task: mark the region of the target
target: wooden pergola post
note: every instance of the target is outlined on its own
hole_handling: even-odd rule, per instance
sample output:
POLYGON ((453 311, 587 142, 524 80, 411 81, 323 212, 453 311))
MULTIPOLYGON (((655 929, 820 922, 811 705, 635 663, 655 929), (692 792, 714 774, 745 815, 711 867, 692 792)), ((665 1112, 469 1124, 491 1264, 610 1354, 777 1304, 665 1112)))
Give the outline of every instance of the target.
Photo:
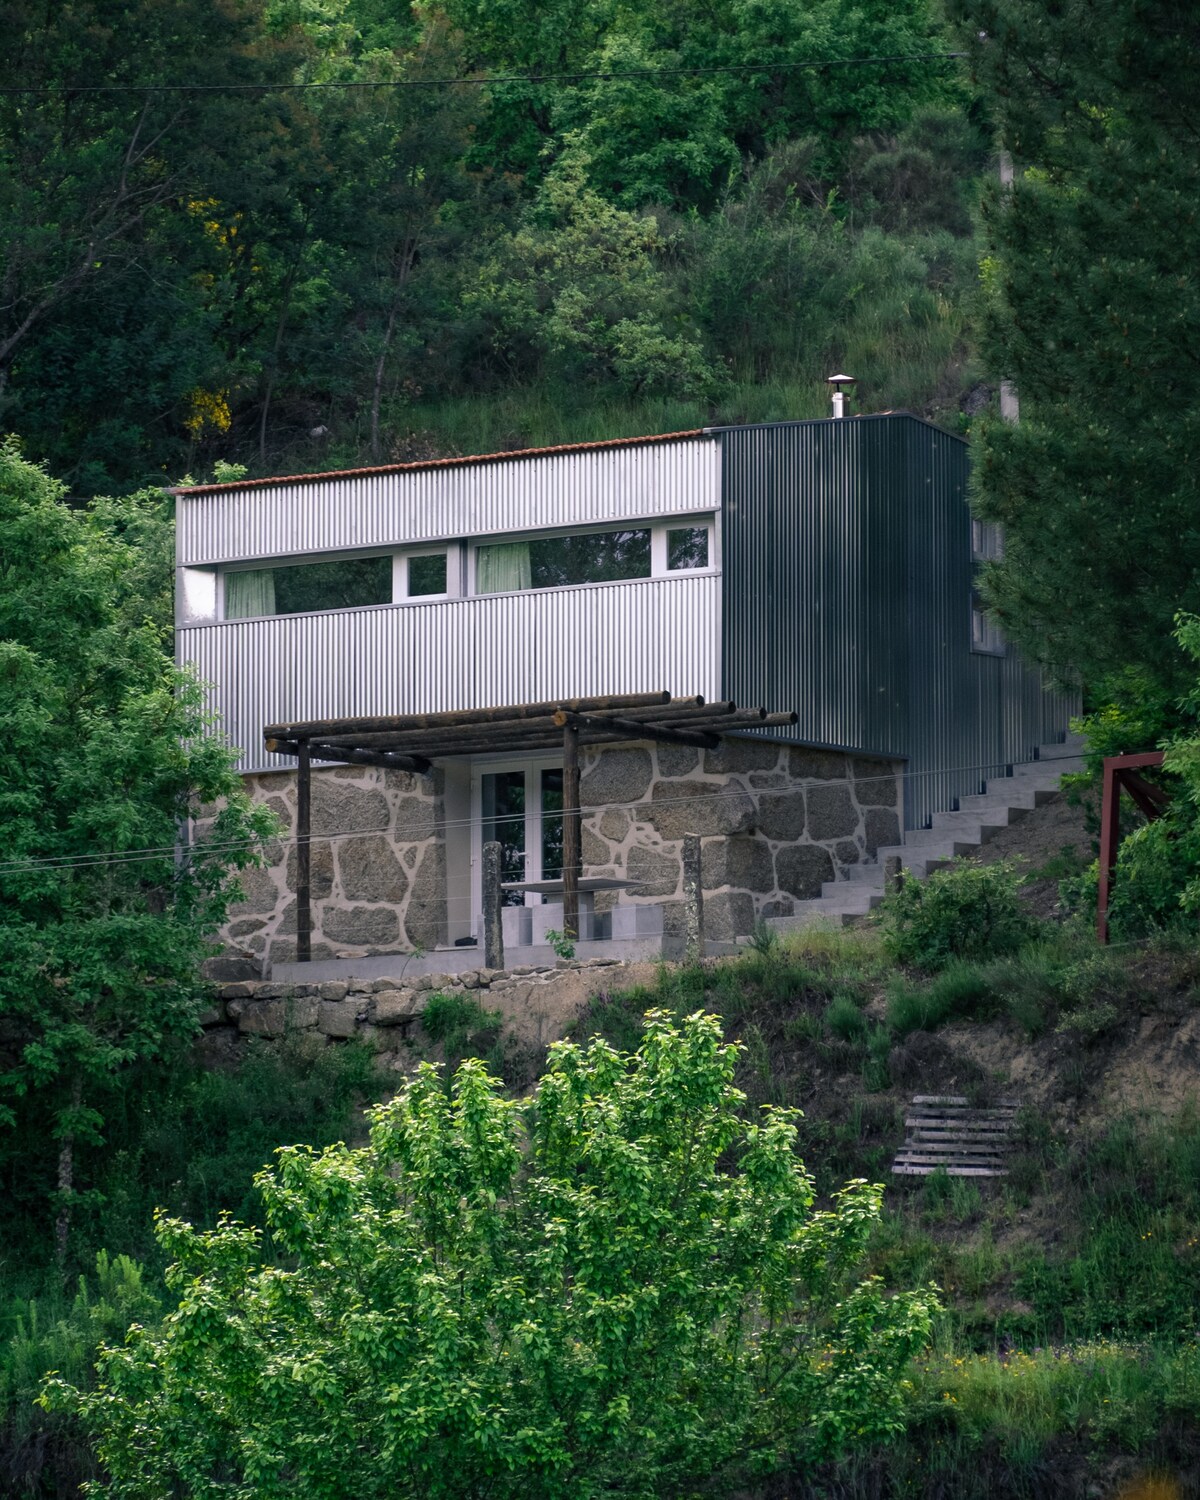
POLYGON ((296 950, 298 962, 312 960, 311 852, 311 762, 374 766, 417 774, 429 774, 436 760, 480 754, 545 753, 563 745, 563 926, 566 937, 580 938, 579 888, 582 872, 579 745, 600 746, 642 739, 705 748, 719 744, 722 732, 776 729, 797 723, 796 713, 741 708, 726 698, 707 705, 701 696, 673 698, 665 691, 608 695, 467 710, 314 720, 264 726, 265 749, 271 754, 297 758, 296 865, 296 950))
POLYGON ((579 893, 578 884, 581 872, 581 833, 579 747, 579 731, 574 723, 568 722, 563 730, 563 879, 564 935, 571 940, 577 940, 579 935, 579 893))
POLYGON ((301 740, 297 747, 297 807, 296 822, 297 846, 297 961, 306 962, 311 960, 311 879, 310 855, 311 801, 311 758, 309 741, 301 740))

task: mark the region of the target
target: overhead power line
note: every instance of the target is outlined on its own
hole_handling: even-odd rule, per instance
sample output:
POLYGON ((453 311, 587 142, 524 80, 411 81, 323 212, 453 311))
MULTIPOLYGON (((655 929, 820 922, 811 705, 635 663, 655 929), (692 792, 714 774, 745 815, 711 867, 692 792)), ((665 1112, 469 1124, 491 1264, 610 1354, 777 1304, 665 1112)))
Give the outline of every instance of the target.
POLYGON ((392 89, 446 87, 484 87, 499 84, 540 85, 550 83, 570 83, 756 73, 773 74, 790 71, 853 67, 870 67, 904 63, 943 63, 967 57, 964 52, 931 52, 870 57, 808 59, 788 62, 734 64, 708 67, 688 67, 566 73, 418 79, 242 83, 201 83, 117 84, 30 86, 14 85, 0 87, 0 95, 37 96, 90 94, 223 93, 278 93, 323 90, 392 89))
MULTIPOLYGON (((239 839, 228 841, 203 841, 146 847, 122 851, 100 851, 54 856, 11 857, 0 861, 0 878, 43 870, 84 869, 97 866, 160 861, 182 855, 207 856, 246 848, 249 840, 239 839)), ((633 813, 646 810, 657 812, 665 808, 740 798, 748 794, 743 786, 736 786, 695 796, 606 804, 582 809, 584 817, 607 810, 621 810, 633 813)), ((391 831, 395 843, 403 843, 407 830, 382 826, 309 835, 309 844, 328 843, 391 831)), ((901 773, 906 781, 938 776, 991 771, 998 762, 901 773)), ((827 778, 807 777, 790 782, 786 791, 831 785, 827 778)), ((291 847, 299 841, 295 834, 279 833, 259 842, 291 847)), ((894 772, 870 777, 854 777, 855 785, 895 781, 894 772)), ((473 818, 443 820, 438 825, 441 830, 472 826, 473 818)), ((412 838, 425 837, 424 824, 412 829, 412 838)))

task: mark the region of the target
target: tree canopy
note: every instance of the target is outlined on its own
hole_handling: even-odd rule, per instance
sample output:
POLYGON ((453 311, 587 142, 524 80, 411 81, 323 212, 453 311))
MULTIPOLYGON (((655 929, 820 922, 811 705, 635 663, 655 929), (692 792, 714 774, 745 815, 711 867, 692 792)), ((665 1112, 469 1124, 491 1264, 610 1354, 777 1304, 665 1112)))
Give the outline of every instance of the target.
POLYGON ((450 1088, 429 1063, 372 1114, 369 1146, 284 1149, 258 1180, 270 1236, 227 1220, 206 1234, 166 1218, 157 1226, 178 1306, 157 1330, 132 1329, 124 1347, 106 1352, 94 1395, 55 1385, 45 1399, 79 1409, 96 1435, 111 1496, 305 1496, 309 1500, 499 1497, 659 1496, 727 1485, 789 1457, 803 1463, 900 1428, 904 1364, 929 1338, 933 1293, 886 1294, 859 1266, 880 1207, 881 1189, 852 1181, 819 1213, 788 1110, 769 1108, 752 1124, 732 1080, 737 1046, 722 1044, 718 1018, 651 1013, 639 1052, 622 1056, 603 1042, 557 1043, 531 1101, 505 1099, 479 1060, 462 1062, 450 1088))
POLYGON ((120 532, 145 534, 148 509, 163 504, 156 493, 83 513, 64 504, 63 490, 9 441, 0 447, 0 932, 0 1173, 10 1202, 49 1198, 57 1171, 60 1244, 76 1194, 74 1147, 101 1138, 106 1105, 125 1071, 194 1033, 204 1000, 198 974, 206 938, 218 928, 234 892, 231 872, 255 860, 275 821, 265 810, 252 808, 233 770, 234 757, 219 737, 205 735, 199 684, 175 669, 165 650, 163 622, 147 617, 141 591, 147 573, 144 555, 120 532), (199 803, 219 804, 209 845, 187 848, 187 822, 199 803))
POLYGON ((81 494, 105 493, 238 459, 264 473, 521 443, 540 400, 560 426, 619 423, 605 403, 628 406, 632 425, 660 422, 647 403, 682 403, 676 426, 717 413, 754 416, 757 384, 778 377, 792 406, 820 402, 819 380, 850 343, 864 388, 906 398, 900 343, 924 360, 911 388, 926 402, 961 356, 959 315, 943 293, 969 277, 966 209, 983 152, 968 111, 946 130, 946 110, 966 100, 930 1, 726 0, 701 12, 661 0, 636 12, 604 1, 403 6, 371 0, 133 0, 120 7, 82 0, 67 9, 3 0, 0 17, 7 47, 0 122, 0 420, 81 494), (730 224, 748 217, 774 250, 753 278, 764 316, 739 302, 743 270, 730 224), (512 424, 494 436, 480 432, 480 406, 517 401, 512 424), (835 271, 831 288, 805 270, 814 263, 835 271))
POLYGON ((1169 706, 1188 684, 1189 665, 1170 643, 1175 613, 1200 609, 1200 489, 1191 456, 1200 438, 1200 130, 1191 58, 1200 36, 1195 8, 1176 0, 1073 0, 1049 7, 1036 0, 954 0, 952 10, 973 36, 973 64, 1015 163, 1016 181, 986 198, 984 354, 994 374, 1014 381, 1020 400, 1020 424, 983 423, 976 448, 978 513, 1004 523, 1005 557, 987 568, 984 589, 1007 633, 1030 658, 1083 680, 1093 691, 1169 706))

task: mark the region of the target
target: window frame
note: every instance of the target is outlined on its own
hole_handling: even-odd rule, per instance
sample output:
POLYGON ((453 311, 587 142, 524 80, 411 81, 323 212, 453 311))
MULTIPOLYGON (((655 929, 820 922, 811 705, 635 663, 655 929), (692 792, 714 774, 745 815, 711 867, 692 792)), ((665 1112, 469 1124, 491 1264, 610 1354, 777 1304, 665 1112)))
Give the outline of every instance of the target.
POLYGON ((970 647, 973 654, 1001 657, 1007 655, 1007 643, 999 627, 989 617, 977 589, 972 588, 970 602, 970 647))
POLYGON ((466 543, 466 594, 475 598, 505 597, 505 593, 479 593, 477 585, 478 571, 478 550, 482 547, 529 541, 601 534, 616 531, 649 531, 651 567, 649 576, 574 584, 558 584, 505 592, 538 594, 568 589, 612 587, 632 583, 647 583, 661 579, 692 577, 714 574, 720 571, 718 553, 720 529, 717 524, 717 512, 706 510, 667 517, 635 518, 597 523, 585 526, 569 526, 471 536, 466 543), (668 569, 668 530, 701 529, 708 531, 708 564, 703 568, 668 569))
POLYGON ((1007 653, 1007 644, 1001 630, 988 616, 976 583, 979 563, 1002 560, 1004 553, 1004 535, 1000 523, 971 517, 972 586, 970 596, 970 649, 972 653, 995 657, 1004 657, 1007 653))
POLYGON ((393 604, 423 604, 459 597, 461 592, 461 543, 450 540, 433 545, 422 545, 404 548, 393 553, 393 604), (408 592, 408 564, 412 558, 442 555, 446 557, 446 589, 443 593, 413 595, 408 592))
POLYGON ((458 540, 448 540, 434 544, 421 544, 401 548, 389 547, 315 552, 219 563, 215 569, 215 623, 237 624, 247 620, 300 618, 320 614, 348 613, 354 610, 388 608, 397 605, 436 603, 461 596, 463 543, 458 540), (264 571, 342 561, 357 561, 372 558, 391 558, 391 598, 374 605, 353 605, 334 608, 231 618, 226 613, 225 579, 231 572, 264 571), (431 555, 446 555, 446 593, 409 596, 407 592, 408 558, 431 555))

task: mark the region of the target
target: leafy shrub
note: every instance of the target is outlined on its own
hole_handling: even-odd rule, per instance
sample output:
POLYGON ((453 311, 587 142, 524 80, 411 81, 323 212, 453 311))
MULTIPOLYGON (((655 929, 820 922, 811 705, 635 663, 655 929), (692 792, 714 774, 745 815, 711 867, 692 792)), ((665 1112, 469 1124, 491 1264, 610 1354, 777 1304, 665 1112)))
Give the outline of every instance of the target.
POLYGON ((1187 892, 1200 870, 1200 821, 1190 803, 1174 806, 1163 819, 1137 829, 1121 841, 1108 914, 1111 932, 1118 938, 1138 938, 1188 921, 1184 905, 1187 892))
POLYGON ((777 952, 780 945, 778 932, 769 927, 764 919, 760 918, 755 922, 749 945, 753 950, 761 956, 769 956, 777 952))
POLYGON ((446 1058, 460 1059, 469 1054, 487 1053, 495 1046, 503 1019, 500 1011, 486 1009, 476 1000, 467 996, 435 992, 427 1000, 421 1026, 432 1041, 442 1043, 446 1058))
POLYGON ((941 969, 954 958, 982 959, 1014 952, 1033 934, 1035 924, 1020 902, 1018 876, 1008 864, 979 865, 966 861, 957 861, 923 881, 908 880, 886 898, 882 911, 886 947, 896 960, 931 970, 941 969))
POLYGON ((162 1309, 158 1296, 147 1286, 144 1269, 129 1257, 98 1251, 91 1277, 80 1276, 73 1297, 59 1293, 0 1302, 0 1446, 0 1490, 7 1494, 46 1492, 47 1482, 54 1493, 74 1493, 74 1481, 93 1468, 84 1437, 75 1424, 39 1411, 34 1402, 43 1380, 51 1370, 90 1389, 99 1345, 120 1340, 131 1322, 156 1323, 162 1309))
POLYGON ((930 1292, 890 1294, 859 1270, 881 1211, 882 1190, 855 1180, 815 1214, 813 1182, 798 1158, 791 1112, 764 1108, 747 1124, 744 1096, 732 1086, 738 1048, 722 1043, 720 1019, 697 1012, 680 1023, 651 1012, 639 1054, 623 1059, 604 1044, 557 1043, 532 1101, 505 1099, 478 1059, 462 1064, 449 1091, 428 1063, 373 1115, 368 1148, 286 1149, 259 1179, 273 1241, 229 1220, 207 1234, 163 1218, 157 1227, 181 1306, 158 1331, 133 1331, 123 1347, 106 1351, 97 1393, 51 1382, 43 1400, 83 1416, 117 1493, 211 1493, 383 1495, 429 1499, 680 1495, 742 1486, 753 1472, 818 1458, 903 1428, 904 1367, 928 1341, 936 1301, 930 1292))
POLYGON ((872 1027, 867 1037, 867 1053, 862 1072, 864 1087, 872 1092, 886 1089, 891 1083, 890 1062, 892 1035, 886 1026, 878 1025, 872 1027))
POLYGON ((1091 1041, 1113 1029, 1119 1020, 1121 1014, 1111 1002, 1100 1001, 1090 1005, 1080 1006, 1063 1013, 1055 1029, 1056 1033, 1074 1035, 1085 1041, 1091 1041))
POLYGON ((987 970, 961 961, 953 961, 931 981, 921 986, 896 978, 890 987, 888 1006, 888 1021, 896 1033, 903 1036, 917 1030, 931 1030, 951 1019, 978 1019, 996 1009, 995 992, 987 970))
POLYGON ((859 1041, 867 1034, 868 1022, 857 1000, 851 995, 843 991, 835 996, 825 1013, 825 1024, 836 1037, 847 1042, 859 1041))

